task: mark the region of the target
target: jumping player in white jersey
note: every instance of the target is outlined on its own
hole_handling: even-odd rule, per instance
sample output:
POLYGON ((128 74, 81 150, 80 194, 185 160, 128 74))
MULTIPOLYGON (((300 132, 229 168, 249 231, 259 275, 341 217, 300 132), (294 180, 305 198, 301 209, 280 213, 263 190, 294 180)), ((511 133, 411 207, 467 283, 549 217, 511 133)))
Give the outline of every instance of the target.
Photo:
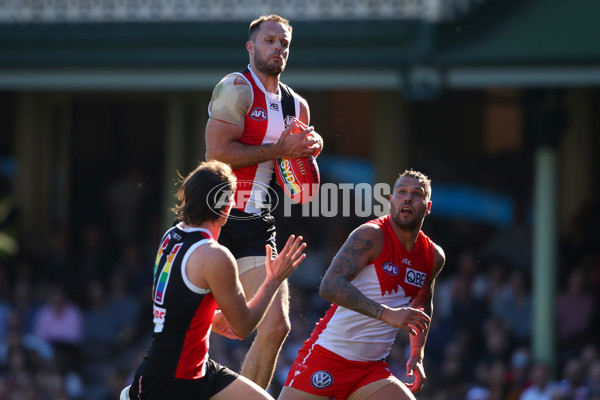
POLYGON ((232 195, 235 191, 236 180, 229 166, 216 160, 201 164, 185 178, 178 192, 179 203, 175 208, 178 224, 167 231, 161 240, 154 267, 153 296, 153 312, 154 330, 147 354, 137 369, 131 385, 125 388, 121 394, 121 400, 162 400, 166 399, 191 400, 223 400, 227 399, 264 400, 273 398, 253 382, 209 358, 209 338, 211 330, 229 336, 245 337, 256 328, 282 283, 304 259, 302 237, 291 236, 277 258, 271 260, 271 248, 266 245, 266 278, 253 299, 247 302, 238 276, 237 265, 231 253, 217 242, 221 228, 228 218, 231 205, 220 201, 221 195, 232 195), (217 308, 225 318, 213 324, 217 308))
MULTIPOLYGON (((265 278, 264 245, 269 244, 276 255, 275 230, 275 221, 265 201, 274 171, 274 160, 280 157, 299 158, 320 153, 323 145, 322 138, 311 127, 299 134, 292 134, 294 117, 309 126, 310 112, 307 102, 290 88, 280 82, 280 75, 286 66, 292 35, 292 28, 287 20, 277 15, 267 15, 252 21, 249 28, 249 39, 246 44, 250 62, 244 71, 227 75, 214 88, 209 108, 209 118, 206 128, 206 160, 214 159, 230 164, 238 180, 238 193, 237 200, 228 222, 222 229, 220 242, 232 252, 238 263, 241 281, 247 296, 251 298, 265 278)), ((243 362, 241 373, 264 388, 268 387, 271 381, 278 355, 290 329, 288 290, 285 282, 259 328, 257 335, 243 362)))
POLYGON ((431 188, 429 179, 422 173, 410 170, 401 174, 395 183, 390 203, 390 214, 365 223, 352 232, 332 262, 321 283, 319 295, 333 303, 325 315, 317 324, 310 337, 304 344, 290 370, 278 400, 362 400, 415 399, 413 394, 421 390, 426 378, 423 364, 424 348, 433 309, 432 301, 435 281, 445 262, 444 252, 421 231, 422 223, 431 208, 431 188), (414 381, 406 385, 391 373, 386 360, 400 327, 410 333, 411 352, 407 364, 407 375, 414 376, 414 381))

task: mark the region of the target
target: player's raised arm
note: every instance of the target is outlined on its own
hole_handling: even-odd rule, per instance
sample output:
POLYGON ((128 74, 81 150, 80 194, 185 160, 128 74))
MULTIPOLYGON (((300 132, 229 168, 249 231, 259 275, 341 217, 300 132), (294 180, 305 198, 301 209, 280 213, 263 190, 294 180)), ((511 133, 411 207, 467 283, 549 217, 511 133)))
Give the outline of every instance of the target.
POLYGON ((209 287, 221 311, 233 333, 238 337, 243 338, 250 334, 260 322, 281 284, 298 266, 305 258, 303 251, 307 245, 302 242, 302 237, 296 237, 292 235, 277 258, 269 263, 269 273, 255 296, 247 304, 244 291, 238 277, 236 261, 228 250, 216 243, 194 251, 187 263, 186 269, 191 281, 197 285, 205 285, 209 287))

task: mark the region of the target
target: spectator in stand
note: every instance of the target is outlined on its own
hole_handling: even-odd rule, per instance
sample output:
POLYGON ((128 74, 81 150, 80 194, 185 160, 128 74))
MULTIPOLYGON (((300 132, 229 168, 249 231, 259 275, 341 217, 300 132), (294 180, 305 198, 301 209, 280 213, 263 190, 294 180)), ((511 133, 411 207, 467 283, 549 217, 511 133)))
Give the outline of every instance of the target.
POLYGON ((105 357, 109 357, 111 349, 117 336, 120 319, 119 315, 110 307, 109 302, 104 284, 96 279, 87 284, 87 294, 88 306, 84 312, 84 340, 89 352, 91 349, 98 356, 105 357))
POLYGON ((557 393, 559 389, 557 383, 551 380, 551 369, 549 365, 542 361, 534 362, 530 375, 531 385, 523 391, 519 399, 520 400, 555 400, 553 396, 557 393))
POLYGON ((511 340, 511 337, 504 322, 495 318, 491 317, 484 322, 482 327, 484 336, 485 345, 483 357, 489 361, 490 363, 496 360, 507 361, 509 360, 511 349, 513 344, 511 340))
POLYGON ((585 271, 581 268, 575 268, 569 272, 566 288, 559 293, 557 300, 557 320, 559 323, 557 327, 558 338, 560 346, 569 357, 579 352, 581 344, 584 343, 590 333, 588 329, 591 324, 594 311, 594 296, 588 289, 586 285, 586 276, 585 271))
POLYGON ((490 400, 505 400, 507 392, 507 366, 506 362, 500 360, 496 360, 489 366, 488 373, 488 384, 490 392, 490 400))
POLYGON ((13 311, 18 313, 22 319, 22 329, 25 334, 29 334, 33 333, 34 325, 34 321, 40 307, 39 300, 34 297, 34 289, 31 282, 27 279, 22 278, 18 278, 13 285, 11 307, 13 311))
POLYGON ((568 360, 566 364, 564 365, 561 379, 558 385, 558 399, 563 400, 587 400, 589 393, 589 388, 585 380, 587 375, 582 360, 576 357, 575 357, 568 360))
POLYGON ((44 340, 51 344, 56 353, 57 361, 63 372, 78 369, 79 354, 83 340, 83 316, 79 307, 73 302, 68 299, 64 289, 59 286, 51 286, 48 290, 46 300, 39 310, 35 317, 34 324, 34 335, 44 340))
POLYGON ((501 258, 493 258, 487 264, 486 271, 484 292, 482 298, 490 305, 494 299, 500 296, 500 293, 505 289, 506 285, 507 272, 509 271, 509 267, 501 258))
MULTIPOLYGON (((113 274, 122 274, 127 284, 127 290, 131 295, 138 296, 143 294, 145 297, 147 289, 152 287, 152 281, 145 272, 144 268, 145 262, 141 246, 133 242, 126 242, 121 245, 118 259, 116 261, 113 270, 113 274)), ((145 301, 146 297, 143 298, 145 301)))
POLYGON ((461 400, 465 398, 467 387, 467 383, 470 379, 468 369, 464 368, 463 356, 465 353, 463 346, 458 340, 448 343, 444 351, 444 358, 440 367, 438 384, 436 388, 438 392, 444 393, 446 400, 461 400))
POLYGON ((461 302, 466 298, 479 299, 484 293, 485 279, 478 270, 478 258, 474 250, 470 248, 462 249, 457 258, 455 274, 451 275, 440 281, 439 287, 436 291, 436 300, 438 304, 437 311, 444 318, 448 318, 452 316, 452 308, 457 302, 461 302))
POLYGON ((529 383, 529 375, 531 360, 529 347, 522 346, 514 349, 511 355, 509 370, 507 372, 507 378, 508 392, 505 400, 518 400, 523 391, 529 383))
POLYGON ((82 373, 86 390, 86 398, 90 400, 102 400, 110 397, 111 393, 106 383, 110 377, 111 361, 114 357, 120 319, 119 312, 115 312, 110 306, 105 287, 103 283, 97 280, 93 280, 87 284, 87 306, 84 311, 84 342, 82 366, 82 373))
POLYGON ((140 315, 141 308, 135 297, 130 294, 127 290, 128 281, 126 275, 119 271, 115 271, 109 279, 109 284, 108 307, 111 314, 115 316, 116 320, 116 336, 114 340, 118 346, 126 345, 137 336, 139 327, 137 322, 140 315))
POLYGON ((595 396, 600 397, 600 359, 597 359, 591 363, 587 371, 587 380, 590 391, 590 395, 591 397, 595 396))
POLYGON ((532 323, 532 304, 529 281, 526 273, 519 269, 513 269, 510 273, 507 285, 504 290, 500 292, 498 297, 493 299, 492 308, 492 313, 506 324, 511 337, 520 344, 528 344, 531 335, 532 323))
POLYGON ((489 387, 489 368, 484 362, 480 362, 475 366, 474 377, 473 381, 467 391, 465 396, 467 400, 491 400, 491 393, 489 387))

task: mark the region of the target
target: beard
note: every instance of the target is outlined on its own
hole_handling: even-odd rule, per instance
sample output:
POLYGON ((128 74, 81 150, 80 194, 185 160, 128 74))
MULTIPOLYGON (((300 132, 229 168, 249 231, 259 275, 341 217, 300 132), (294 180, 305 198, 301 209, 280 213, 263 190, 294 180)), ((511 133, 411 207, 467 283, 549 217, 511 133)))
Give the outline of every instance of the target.
POLYGON ((412 232, 420 230, 425 216, 425 212, 418 214, 413 214, 414 218, 407 220, 403 219, 401 214, 399 210, 394 210, 392 207, 391 213, 391 217, 394 221, 397 226, 402 230, 408 232, 412 232))
POLYGON ((283 71, 285 67, 285 59, 281 65, 272 61, 269 61, 269 57, 265 58, 259 58, 255 52, 254 59, 254 64, 257 70, 266 75, 271 76, 276 76, 280 75, 283 71))

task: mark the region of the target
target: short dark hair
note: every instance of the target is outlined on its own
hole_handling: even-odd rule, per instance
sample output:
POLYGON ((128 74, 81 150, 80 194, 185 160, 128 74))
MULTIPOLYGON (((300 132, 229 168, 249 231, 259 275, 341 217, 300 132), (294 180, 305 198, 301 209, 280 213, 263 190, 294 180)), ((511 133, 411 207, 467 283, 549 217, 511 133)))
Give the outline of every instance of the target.
POLYGON ((176 213, 176 220, 181 221, 188 225, 196 226, 208 221, 220 218, 228 204, 221 203, 222 198, 232 199, 236 189, 236 178, 230 166, 219 161, 213 160, 205 162, 201 162, 196 169, 195 169, 184 178, 180 175, 181 181, 181 185, 176 194, 177 204, 172 210, 176 213))
POLYGON ((424 187, 425 193, 428 199, 431 197, 431 182, 430 178, 421 172, 410 169, 405 171, 399 175, 394 184, 394 188, 395 188, 399 179, 405 177, 411 177, 417 179, 424 187))
POLYGON ((274 14, 269 15, 263 15, 252 21, 249 26, 249 40, 253 40, 256 32, 259 28, 262 23, 267 21, 271 21, 284 24, 289 28, 290 34, 292 31, 292 27, 289 22, 290 21, 278 15, 274 14))

